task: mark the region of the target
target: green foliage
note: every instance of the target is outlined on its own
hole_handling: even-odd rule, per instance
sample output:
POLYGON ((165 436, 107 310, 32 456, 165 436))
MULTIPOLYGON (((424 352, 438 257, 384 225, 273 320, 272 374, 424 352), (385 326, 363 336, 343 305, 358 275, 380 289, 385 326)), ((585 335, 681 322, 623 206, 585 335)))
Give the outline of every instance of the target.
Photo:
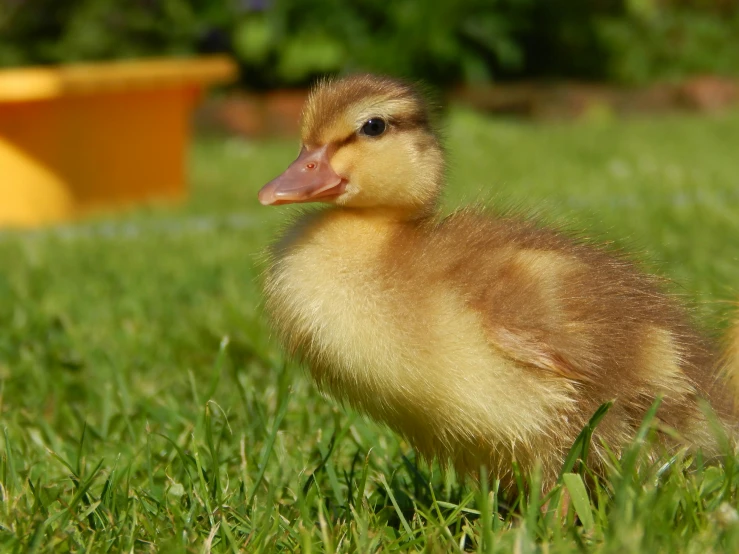
POLYGON ((639 83, 651 80, 669 80, 696 74, 710 74, 739 75, 739 8, 727 14, 683 9, 669 10, 649 10, 641 8, 628 19, 615 18, 602 21, 600 25, 601 35, 612 53, 608 65, 608 74, 616 80, 629 83, 639 83))
POLYGON ((532 0, 464 0, 440 3, 423 0, 401 0, 394 2, 379 0, 360 0, 355 2, 294 0, 280 0, 266 11, 246 13, 236 27, 234 44, 237 55, 269 83, 298 83, 316 75, 348 69, 363 69, 415 78, 422 78, 435 83, 491 79, 493 67, 518 67, 522 61, 520 51, 512 35, 522 24, 523 10, 532 0))
POLYGON ((606 79, 629 82, 678 77, 695 73, 739 73, 739 7, 727 0, 675 0, 666 3, 653 0, 456 0, 448 3, 431 0, 218 0, 131 0, 124 5, 115 0, 1 0, 0 5, 0 66, 163 55, 191 55, 199 52, 230 51, 241 61, 245 83, 252 87, 305 85, 321 74, 360 70, 379 72, 444 85, 521 78, 561 78, 606 79))
POLYGON ((624 18, 624 9, 621 0, 540 0, 532 3, 531 8, 526 15, 527 26, 518 35, 519 39, 517 43, 523 50, 524 64, 519 72, 504 72, 503 77, 527 77, 531 76, 555 78, 568 77, 586 79, 598 79, 607 78, 607 66, 602 62, 613 55, 598 33, 598 22, 604 17, 624 18))
POLYGON ((228 16, 221 3, 207 0, 131 0, 123 4, 116 0, 3 0, 0 13, 0 65, 41 64, 161 55, 182 55, 195 53, 201 38, 210 28, 224 23, 228 16))
MULTIPOLYGON (((738 552, 737 461, 731 454, 711 463, 677 452, 649 461, 642 450, 653 429, 648 425, 621 459, 614 457, 610 478, 593 481, 581 462, 602 411, 595 415, 567 459, 563 484, 571 497, 569 513, 559 511, 567 495, 521 495, 504 505, 496 482, 475 485, 415 461, 412 450, 393 433, 321 397, 305 373, 285 360, 261 313, 260 273, 264 249, 292 210, 259 206, 255 192, 295 157, 294 141, 260 143, 200 138, 191 152, 192 199, 184 206, 143 208, 123 215, 36 231, 0 232, 0 552, 424 552, 738 552)), ((447 126, 451 181, 444 210, 478 200, 539 210, 549 220, 613 240, 630 252, 646 251, 652 268, 680 283, 682 293, 701 303, 701 321, 713 329, 739 284, 739 200, 734 159, 739 138, 739 113, 711 120, 685 116, 604 124, 533 125, 489 120, 468 112, 452 111, 447 126)))

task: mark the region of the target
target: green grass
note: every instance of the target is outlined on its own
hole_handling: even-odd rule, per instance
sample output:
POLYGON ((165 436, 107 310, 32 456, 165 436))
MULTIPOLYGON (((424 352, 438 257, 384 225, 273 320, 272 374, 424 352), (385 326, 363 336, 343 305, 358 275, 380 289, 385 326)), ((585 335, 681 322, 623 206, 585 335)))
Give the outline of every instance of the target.
MULTIPOLYGON (((614 465, 613 475, 586 494, 577 472, 563 481, 572 499, 567 516, 539 509, 545 499, 523 496, 510 506, 499 506, 494 483, 476 485, 416 462, 412 450, 392 433, 320 397, 302 370, 287 361, 271 338, 260 309, 260 254, 289 209, 262 209, 255 200, 256 190, 295 157, 296 145, 289 142, 256 143, 202 138, 192 150, 192 196, 186 206, 149 208, 49 230, 0 233, 0 552, 274 552, 480 551, 489 552, 730 552, 739 549, 735 457, 713 466, 682 456, 638 465, 638 445, 614 465)), ((478 199, 538 211, 546 221, 561 222, 636 252, 648 267, 677 281, 676 288, 698 304, 697 316, 708 329, 719 329, 729 301, 739 296, 739 114, 711 119, 683 117, 604 124, 533 125, 487 120, 466 112, 452 112, 447 128, 451 165, 447 208, 478 199)))

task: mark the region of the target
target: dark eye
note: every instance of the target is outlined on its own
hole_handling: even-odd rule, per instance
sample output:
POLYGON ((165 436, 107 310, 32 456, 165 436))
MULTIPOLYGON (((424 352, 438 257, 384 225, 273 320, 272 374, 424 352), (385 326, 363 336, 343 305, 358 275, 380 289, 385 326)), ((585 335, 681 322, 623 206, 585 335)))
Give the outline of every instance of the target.
POLYGON ((361 131, 362 134, 373 137, 381 135, 386 129, 386 123, 383 119, 379 118, 371 118, 362 126, 361 131))

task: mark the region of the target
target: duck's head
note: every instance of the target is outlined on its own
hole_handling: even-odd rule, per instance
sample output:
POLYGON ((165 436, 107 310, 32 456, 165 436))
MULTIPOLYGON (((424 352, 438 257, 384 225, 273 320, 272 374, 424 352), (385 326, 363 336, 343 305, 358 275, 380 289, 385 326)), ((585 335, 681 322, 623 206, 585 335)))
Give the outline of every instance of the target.
POLYGON ((444 175, 444 156, 436 133, 432 130, 428 106, 411 86, 388 78, 363 75, 319 83, 310 94, 302 116, 301 149, 298 157, 283 174, 266 184, 259 193, 259 201, 266 206, 302 202, 326 202, 349 208, 377 208, 400 214, 404 217, 418 217, 434 210, 440 193, 444 175))

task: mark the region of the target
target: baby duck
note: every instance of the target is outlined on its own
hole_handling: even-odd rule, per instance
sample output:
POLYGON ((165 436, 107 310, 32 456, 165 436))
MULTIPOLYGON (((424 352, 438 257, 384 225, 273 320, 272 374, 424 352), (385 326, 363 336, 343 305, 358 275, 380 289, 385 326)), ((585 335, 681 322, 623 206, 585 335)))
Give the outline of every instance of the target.
POLYGON ((385 77, 365 75, 318 83, 309 97, 302 118, 302 146, 298 157, 284 173, 261 188, 259 199, 264 206, 313 201, 327 203, 329 208, 301 214, 274 246, 265 285, 267 309, 286 348, 306 361, 319 388, 402 434, 424 458, 451 462, 458 471, 474 474, 484 465, 506 487, 514 486, 513 461, 527 472, 540 462, 546 487, 554 483, 570 446, 596 409, 608 400, 615 403, 597 429, 590 460, 598 466, 608 458, 601 440, 616 452, 633 437, 645 413, 659 394, 663 399, 657 414, 660 423, 679 432, 681 441, 715 451, 715 442, 696 400, 707 398, 719 416, 732 425, 733 398, 716 378, 721 364, 711 345, 689 324, 685 311, 661 290, 659 279, 639 272, 626 260, 525 220, 497 217, 469 208, 440 219, 437 209, 445 178, 444 152, 431 123, 429 108, 412 87, 385 77))

